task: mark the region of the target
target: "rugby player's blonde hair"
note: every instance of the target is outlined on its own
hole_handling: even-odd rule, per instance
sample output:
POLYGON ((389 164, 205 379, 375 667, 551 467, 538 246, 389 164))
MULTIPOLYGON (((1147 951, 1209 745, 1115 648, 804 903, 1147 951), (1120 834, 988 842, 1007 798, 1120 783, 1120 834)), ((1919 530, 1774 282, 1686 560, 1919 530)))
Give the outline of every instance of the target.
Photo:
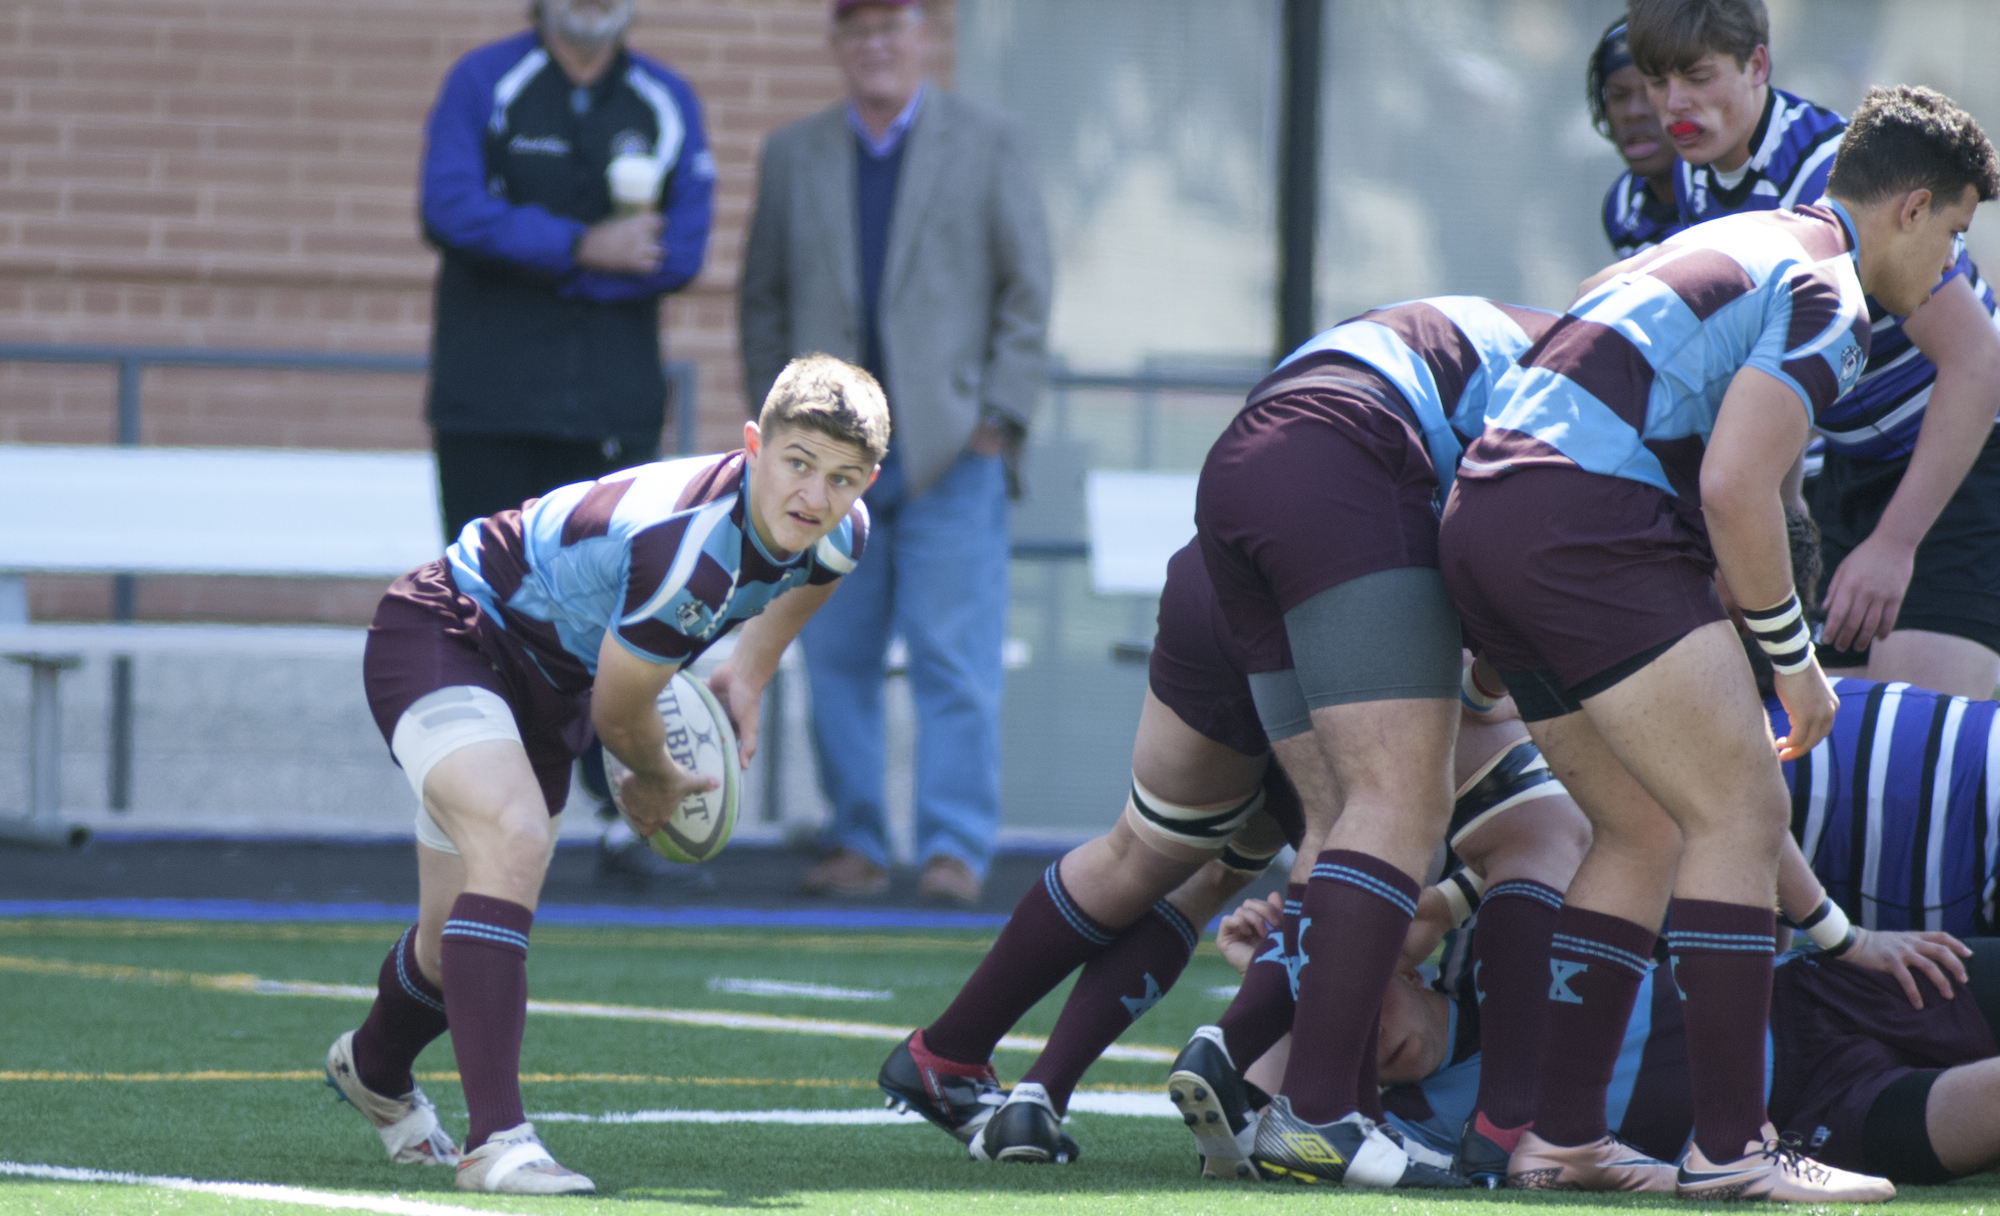
POLYGON ((885 395, 878 381, 865 369, 824 353, 812 353, 792 359, 778 376, 759 413, 758 427, 767 437, 778 427, 793 427, 812 431, 865 452, 872 463, 879 463, 887 453, 891 423, 885 395))

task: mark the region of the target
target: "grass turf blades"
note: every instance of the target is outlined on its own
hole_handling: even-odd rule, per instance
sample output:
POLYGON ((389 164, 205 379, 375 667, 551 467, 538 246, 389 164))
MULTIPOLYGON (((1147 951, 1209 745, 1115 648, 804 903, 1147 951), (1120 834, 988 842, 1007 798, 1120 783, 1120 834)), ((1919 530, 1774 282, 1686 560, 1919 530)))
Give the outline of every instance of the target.
MULTIPOLYGON (((1549 1204, 1577 1208, 1688 1207, 1670 1198, 1486 1195, 1454 1199, 1200 1181, 1187 1132, 1175 1120, 1078 1113, 1066 1129, 1086 1147, 1081 1165, 1037 1168, 976 1164, 929 1125, 551 1121, 540 1129, 562 1160, 598 1180, 599 1196, 565 1198, 459 1195, 445 1170, 388 1164, 371 1130, 322 1085, 315 1066, 334 1035, 359 1023, 362 1002, 146 981, 123 969, 365 985, 401 926, 320 924, 207 925, 21 919, 0 923, 0 955, 91 967, 0 974, 0 1160, 152 1176, 281 1185, 326 1196, 292 1201, 114 1182, 0 1178, 0 1213, 299 1213, 317 1210, 392 1210, 397 1201, 461 1210, 646 1214, 706 1207, 818 1212, 1284 1212, 1333 1203, 1351 1211, 1416 1216, 1549 1204)), ((736 1011, 801 1018, 854 1019, 854 1003, 710 990, 709 980, 733 977, 895 992, 894 1013, 871 1007, 870 1020, 925 1022, 950 999, 984 947, 985 935, 556 929, 536 933, 529 966, 537 999, 736 1011)), ((654 1111, 869 1111, 881 1109, 871 1078, 887 1046, 869 1040, 539 1015, 529 1020, 523 1063, 528 1110, 602 1115, 654 1111)), ((1234 978, 1206 948, 1177 988, 1126 1037, 1137 1044, 1174 1047, 1225 1003, 1207 991, 1234 978)), ((1943 1216, 2000 1215, 2000 1182, 1978 1178, 1945 1188, 1905 1188, 1895 1207, 1943 1216)), ((416 1065, 448 1128, 462 1134, 465 1119, 447 1039, 439 1041, 416 1065)), ((1086 1087, 1160 1087, 1165 1065, 1103 1060, 1084 1078, 1086 1087)), ((1048 1034, 1067 988, 1031 1011, 1019 1031, 1048 1034)), ((1030 1057, 1002 1052, 1002 1079, 1015 1080, 1030 1057)))

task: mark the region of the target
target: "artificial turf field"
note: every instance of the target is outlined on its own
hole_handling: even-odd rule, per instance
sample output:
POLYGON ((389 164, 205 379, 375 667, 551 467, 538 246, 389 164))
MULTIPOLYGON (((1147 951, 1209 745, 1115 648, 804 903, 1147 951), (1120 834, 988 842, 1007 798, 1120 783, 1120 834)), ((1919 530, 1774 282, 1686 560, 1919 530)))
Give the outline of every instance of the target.
MULTIPOLYGON (((0 1213, 298 1213, 315 1210, 666 1213, 708 1208, 840 1213, 890 1211, 1183 1212, 1292 1211, 1329 1205, 1358 1213, 1474 1213, 1502 1206, 1674 1207, 1678 1202, 1492 1194, 1452 1200, 1279 1185, 1205 1183, 1195 1175, 1191 1139, 1171 1117, 1076 1112, 1070 1125, 1084 1158, 1068 1168, 971 1164, 956 1143, 926 1124, 809 1122, 874 1117, 883 1109, 872 1079, 895 1029, 924 1023, 947 1003, 989 940, 980 933, 538 928, 530 958, 531 998, 563 1009, 530 1014, 523 1061, 526 1107, 560 1160, 597 1180, 597 1197, 541 1199, 457 1194, 445 1169, 389 1165, 368 1125, 321 1083, 325 1046, 364 1015, 366 987, 401 925, 25 919, 0 924, 0 1213), (868 999, 731 991, 752 980, 868 992, 868 999), (155 1183, 20 1176, 17 1167, 62 1167, 152 1178, 155 1183), (195 1190, 157 1185, 164 1178, 302 1188, 280 1195, 247 1187, 195 1190)), ((1236 978, 1207 945, 1176 988, 1127 1035, 1161 1059, 1225 1005, 1212 991, 1236 978)), ((1157 1059, 1104 1059, 1086 1076, 1083 1103, 1132 1106, 1159 1089, 1166 1067, 1157 1059)), ((2000 1183, 1979 1179, 1944 1188, 1907 1188, 1893 1208, 1954 1216, 2000 1215, 2000 1183)), ((440 1040, 416 1066, 448 1129, 462 1134, 465 1116, 447 1040, 440 1040)), ((1065 992, 1058 992, 1023 1021, 1021 1034, 1046 1035, 1065 992)), ((1031 1054, 1008 1048, 995 1061, 1004 1082, 1018 1076, 1031 1054)))

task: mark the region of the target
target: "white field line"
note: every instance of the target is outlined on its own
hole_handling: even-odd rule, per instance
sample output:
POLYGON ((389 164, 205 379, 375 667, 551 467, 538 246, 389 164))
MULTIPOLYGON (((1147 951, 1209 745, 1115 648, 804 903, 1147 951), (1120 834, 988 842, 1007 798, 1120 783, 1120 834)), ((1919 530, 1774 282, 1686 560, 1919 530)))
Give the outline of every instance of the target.
MULTIPOLYGON (((676 1024, 714 1028, 899 1042, 909 1035, 910 1027, 829 1019, 794 1017, 741 1012, 530 1000, 526 1010, 532 1014, 676 1024)), ((145 982, 260 995, 296 996, 373 1001, 373 987, 264 979, 247 975, 213 975, 115 965, 0 956, 0 971, 79 976, 129 982, 145 982)), ((1104 1059, 1153 1063, 1172 1063, 1178 1052, 1168 1048, 1113 1044, 1102 1053, 1104 1059)), ((1007 1035, 996 1046, 1001 1050, 1040 1053, 1048 1042, 1039 1036, 1007 1035)))
POLYGON ((786 997, 849 1001, 887 1001, 893 999, 893 990, 877 990, 846 988, 815 984, 763 979, 713 977, 706 984, 708 991, 753 996, 786 997))
POLYGON ((346 1195, 270 1184, 210 1181, 0 1161, 0 1175, 65 1182, 122 1184, 219 1195, 231 1198, 330 1210, 344 1210, 380 1213, 390 1216, 508 1216, 492 1210, 401 1199, 393 1196, 346 1195))
MULTIPOLYGON (((595 1115, 572 1112, 535 1112, 526 1117, 535 1123, 625 1124, 681 1123, 711 1124, 762 1123, 797 1125, 901 1125, 925 1123, 921 1116, 884 1109, 818 1109, 714 1110, 660 1109, 604 1113, 595 1115)), ((1145 1117, 1181 1117, 1163 1092, 1083 1092, 1072 1095, 1070 1112, 1145 1117)))
POLYGON ((1204 990, 1206 995, 1216 998, 1231 999, 1237 995, 1240 989, 1238 985, 1221 986, 1211 987, 1204 990))

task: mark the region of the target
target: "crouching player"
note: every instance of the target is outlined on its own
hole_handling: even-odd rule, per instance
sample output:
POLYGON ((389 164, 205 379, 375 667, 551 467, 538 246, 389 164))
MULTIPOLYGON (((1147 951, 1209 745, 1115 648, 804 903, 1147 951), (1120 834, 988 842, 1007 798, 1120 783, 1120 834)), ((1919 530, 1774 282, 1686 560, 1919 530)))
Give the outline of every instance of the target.
POLYGON ((779 377, 739 452, 648 465, 572 486, 468 525, 442 558, 401 577, 384 596, 371 627, 363 669, 369 702, 381 731, 422 802, 416 820, 421 915, 381 964, 376 1000, 361 1028, 337 1038, 326 1057, 330 1083, 370 1119, 394 1161, 456 1163, 459 1189, 515 1194, 593 1191, 591 1180, 556 1163, 524 1118, 517 1076, 527 997, 525 959, 530 928, 575 759, 595 733, 632 772, 621 793, 627 815, 642 835, 658 830, 683 798, 712 784, 678 767, 665 750, 655 699, 676 670, 740 624, 738 648, 710 680, 739 730, 742 762, 754 751, 759 700, 785 646, 861 556, 869 525, 860 497, 886 450, 890 420, 881 390, 869 374, 826 355, 798 358, 779 377), (412 1061, 449 1027, 471 1122, 461 1157, 411 1076, 412 1061))
POLYGON ((1830 727, 1837 701, 1812 658, 1790 577, 1780 493, 1815 416, 1858 379, 1869 336, 1864 291, 1899 312, 1924 302, 1979 201, 2000 189, 1992 148, 1971 118, 1934 92, 1900 89, 1871 92, 1838 155, 1826 205, 1732 217, 1695 227, 1595 278, 1495 400, 1484 433, 1469 449, 1441 529, 1442 569, 1466 626, 1504 677, 1546 758, 1592 820, 1593 842, 1556 922, 1552 966, 1567 995, 1551 1010, 1534 1125, 1517 1140, 1508 1175, 1577 1190, 1676 1188, 1683 1196, 1865 1201, 1887 1197, 1884 1184, 1777 1153, 1759 1089, 1786 796, 1778 762, 1809 752, 1830 727), (1688 1019, 1696 1136, 1679 1169, 1641 1161, 1609 1135, 1601 1113, 1624 1027, 1663 918, 1688 1019), (1791 726, 1776 758, 1739 648, 1708 579, 1718 563, 1775 663, 1791 726))
MULTIPOLYGON (((1772 1120, 1785 1138, 1775 1151, 1795 1154, 1797 1144, 1841 1168, 1869 1171, 1899 1183, 1933 1184, 2000 1166, 2000 1053, 1993 1028, 2000 1025, 2000 939, 1945 940, 1966 962, 1953 968, 1957 983, 1934 970, 1920 1001, 1905 996, 1909 974, 1868 968, 1821 953, 1789 954, 1777 961, 1768 1047, 1774 1065, 1766 1082, 1772 1120)), ((1428 981, 1414 968, 1402 968, 1384 996, 1379 1053, 1388 1123, 1422 1151, 1448 1153, 1460 1140, 1492 1049, 1481 1050, 1483 1003, 1464 949, 1449 944, 1436 978, 1428 981)), ((1648 967, 1621 1040, 1605 1118, 1619 1137, 1639 1151, 1667 1158, 1679 1154, 1693 1127, 1687 1033, 1680 997, 1661 968, 1648 967)), ((1238 970, 1252 969, 1281 913, 1274 901, 1248 901, 1224 921, 1217 944, 1238 970)), ((1873 957, 1907 956, 1914 947, 1935 944, 1911 934, 1857 931, 1864 950, 1873 957)), ((1271 1081, 1282 1072, 1285 1044, 1251 1067, 1245 1085, 1271 1081)))
MULTIPOLYGON (((1198 539, 1171 562, 1127 809, 1111 833, 1068 854, 1023 900, 992 950, 946 1013, 896 1051, 882 1069, 883 1088, 982 1151, 1007 1151, 1015 1119, 987 1121, 999 1095, 988 1061, 999 1036, 1072 970, 1136 950, 1131 934, 1154 938, 1177 972, 1193 942, 1152 927, 1167 895, 1216 855, 1257 808, 1272 753, 1303 798, 1302 850, 1292 878, 1307 903, 1332 899, 1299 920, 1324 926, 1310 954, 1338 954, 1341 937, 1358 943, 1386 978, 1408 931, 1422 875, 1450 817, 1450 760, 1459 707, 1458 629, 1435 573, 1436 499, 1494 384, 1552 320, 1551 315, 1468 297, 1442 297, 1380 309, 1318 335, 1265 380, 1207 459, 1197 506, 1198 539), (1317 856, 1336 818, 1361 824, 1351 843, 1393 856, 1317 856)), ((1341 1006, 1353 1021, 1325 1055, 1301 1060, 1297 1086, 1307 1121, 1269 1151, 1296 1158, 1284 1144, 1318 1142, 1318 1162, 1292 1172, 1381 1186, 1405 1182, 1452 1186, 1456 1180, 1410 1164, 1359 1110, 1374 1088, 1362 1065, 1379 993, 1348 999, 1339 972, 1328 972, 1300 1001, 1341 1006)), ((1044 1105, 1043 1075, 1033 1070, 1012 1103, 1044 1105)), ((1114 1033, 1130 1020, 1106 1013, 1114 1033)), ((1053 1108, 1036 1120, 1053 1129, 1053 1108)))

